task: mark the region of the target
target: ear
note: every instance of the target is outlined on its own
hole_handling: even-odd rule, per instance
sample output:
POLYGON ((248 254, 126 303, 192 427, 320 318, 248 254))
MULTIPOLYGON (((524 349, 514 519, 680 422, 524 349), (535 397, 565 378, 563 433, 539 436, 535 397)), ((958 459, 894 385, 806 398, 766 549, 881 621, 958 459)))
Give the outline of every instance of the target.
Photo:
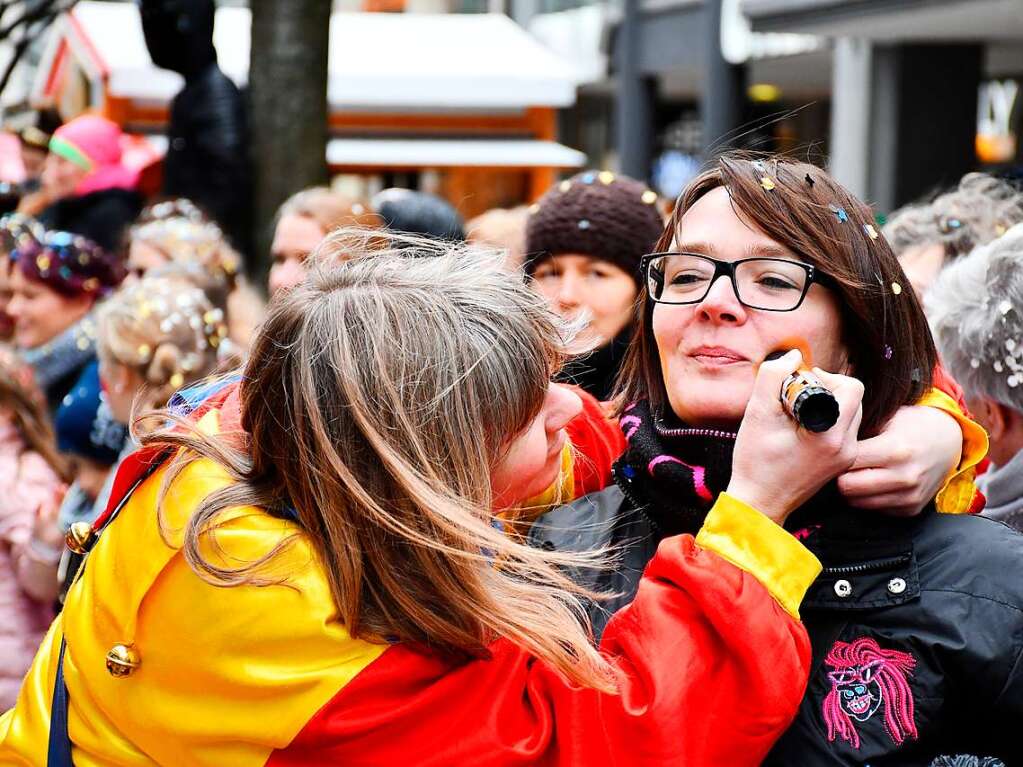
POLYGON ((131 378, 132 372, 127 366, 116 362, 112 362, 104 366, 104 376, 102 380, 104 387, 108 388, 114 393, 120 395, 128 391, 131 387, 131 378))
POLYGON ((987 397, 972 397, 967 399, 967 405, 974 417, 987 431, 991 442, 995 443, 1004 437, 1011 425, 1012 414, 1002 405, 994 400, 987 397))

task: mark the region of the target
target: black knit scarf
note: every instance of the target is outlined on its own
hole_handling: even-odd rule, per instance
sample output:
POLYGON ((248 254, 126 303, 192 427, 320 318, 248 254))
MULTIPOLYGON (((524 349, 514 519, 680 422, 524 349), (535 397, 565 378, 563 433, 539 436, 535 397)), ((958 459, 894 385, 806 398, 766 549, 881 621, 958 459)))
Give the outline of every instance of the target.
POLYGON ((718 494, 728 486, 736 434, 724 431, 689 427, 681 423, 652 414, 646 400, 628 406, 619 421, 627 440, 627 449, 614 465, 614 478, 628 498, 643 509, 664 536, 697 531, 718 494))
MULTIPOLYGON (((613 466, 614 479, 630 501, 645 513, 656 526, 661 537, 698 531, 715 499, 729 484, 736 434, 726 431, 689 427, 670 415, 662 416, 651 413, 648 402, 641 401, 628 407, 619 421, 627 440, 627 449, 613 466)), ((927 513, 908 519, 850 508, 838 491, 836 482, 829 482, 812 498, 788 517, 785 527, 802 537, 817 533, 831 539, 873 541, 885 541, 910 535, 927 513)))

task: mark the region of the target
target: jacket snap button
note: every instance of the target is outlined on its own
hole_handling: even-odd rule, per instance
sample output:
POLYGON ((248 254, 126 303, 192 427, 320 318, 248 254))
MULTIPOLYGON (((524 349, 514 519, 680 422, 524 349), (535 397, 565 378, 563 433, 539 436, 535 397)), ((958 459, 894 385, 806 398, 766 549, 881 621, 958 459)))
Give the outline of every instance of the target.
POLYGON ((835 582, 834 586, 834 590, 837 596, 844 598, 850 596, 852 593, 852 585, 848 580, 840 579, 835 582))
POLYGON ((133 644, 118 644, 113 646, 106 656, 106 667, 110 675, 116 678, 121 678, 131 675, 141 664, 141 657, 133 644))
POLYGON ((901 594, 905 591, 907 583, 904 579, 896 577, 890 580, 887 585, 889 592, 896 595, 901 594))

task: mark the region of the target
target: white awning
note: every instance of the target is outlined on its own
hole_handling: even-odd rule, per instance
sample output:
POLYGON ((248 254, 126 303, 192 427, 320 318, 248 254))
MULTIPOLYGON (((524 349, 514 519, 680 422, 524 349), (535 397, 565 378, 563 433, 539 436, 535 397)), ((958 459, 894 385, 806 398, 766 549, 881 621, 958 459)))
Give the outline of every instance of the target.
POLYGON ((528 140, 493 140, 383 139, 358 139, 336 138, 329 141, 327 147, 327 161, 330 166, 435 168, 452 167, 493 167, 523 168, 540 167, 577 168, 586 164, 586 157, 583 153, 552 141, 528 140))
MULTIPOLYGON (((409 110, 414 109, 463 109, 519 110, 533 106, 569 107, 575 100, 575 69, 503 14, 336 13, 331 16, 328 91, 331 109, 409 110)), ((168 103, 184 84, 179 75, 153 66, 145 44, 138 10, 134 3, 81 0, 62 22, 54 25, 52 35, 66 38, 77 58, 87 58, 86 68, 106 76, 110 95, 157 104, 168 103)), ((240 87, 248 81, 251 17, 249 8, 232 6, 217 9, 215 42, 221 67, 240 87)), ((52 61, 43 60, 38 70, 35 91, 45 86, 52 61)), ((57 50, 51 39, 50 52, 57 50)))

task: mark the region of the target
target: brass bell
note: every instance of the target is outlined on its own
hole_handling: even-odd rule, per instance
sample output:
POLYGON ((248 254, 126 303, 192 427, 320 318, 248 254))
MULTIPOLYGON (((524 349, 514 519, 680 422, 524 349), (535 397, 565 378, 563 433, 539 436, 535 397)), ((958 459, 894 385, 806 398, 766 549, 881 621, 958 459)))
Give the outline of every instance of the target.
POLYGON ((121 678, 131 675, 141 664, 141 657, 133 645, 118 644, 113 646, 106 656, 106 667, 111 676, 121 678))
POLYGON ((77 554, 83 555, 88 552, 92 545, 95 537, 92 524, 88 522, 80 521, 73 523, 69 528, 65 540, 68 549, 77 554))

